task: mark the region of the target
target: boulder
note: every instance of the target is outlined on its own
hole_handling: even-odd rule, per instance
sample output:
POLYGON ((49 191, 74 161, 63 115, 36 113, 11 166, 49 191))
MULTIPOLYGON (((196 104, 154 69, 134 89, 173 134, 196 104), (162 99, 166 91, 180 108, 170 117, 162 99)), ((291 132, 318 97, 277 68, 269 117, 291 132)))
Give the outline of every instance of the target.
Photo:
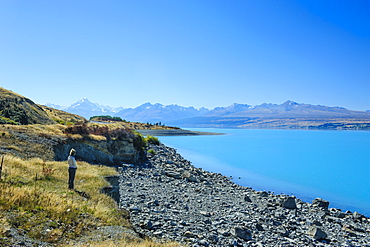
POLYGON ((353 218, 355 219, 359 219, 359 220, 363 218, 365 216, 361 214, 356 211, 353 213, 353 218))
POLYGON ((181 177, 186 179, 190 177, 191 175, 192 174, 188 171, 184 171, 182 175, 183 176, 181 177))
POLYGON ((256 225, 256 229, 259 231, 264 231, 264 229, 262 225, 258 223, 256 225))
POLYGON ((199 213, 204 216, 209 217, 211 216, 211 213, 206 211, 200 211, 199 213))
POLYGON ((177 172, 170 170, 166 170, 164 173, 166 176, 176 178, 174 179, 179 179, 181 178, 181 174, 177 172))
POLYGON ((295 199, 294 197, 288 197, 283 201, 282 205, 284 208, 291 209, 295 209, 297 208, 296 204, 295 199))
POLYGON ((194 176, 191 176, 188 178, 187 179, 188 182, 198 183, 201 181, 197 180, 199 179, 194 176))
POLYGON ((320 198, 317 198, 312 201, 312 205, 318 207, 325 209, 328 209, 329 203, 329 202, 325 200, 320 198))
POLYGON ((248 202, 252 202, 252 201, 248 195, 244 195, 244 201, 248 202))
POLYGON ((190 231, 186 231, 184 234, 184 237, 191 238, 196 237, 196 235, 190 231))
POLYGON ((141 228, 149 230, 153 229, 153 225, 151 221, 149 220, 145 221, 141 226, 141 228))
POLYGON ((280 235, 284 237, 288 237, 289 236, 289 232, 286 228, 282 226, 278 226, 276 230, 280 235))
POLYGON ((318 240, 326 239, 327 238, 327 234, 319 228, 317 227, 311 226, 308 231, 307 233, 315 239, 318 240))
POLYGON ((251 231, 248 231, 250 230, 243 228, 237 227, 235 228, 234 228, 233 232, 232 232, 234 236, 238 237, 245 240, 252 240, 252 235, 251 231))
POLYGON ((260 197, 268 197, 268 193, 266 191, 262 191, 261 193, 260 191, 260 197))

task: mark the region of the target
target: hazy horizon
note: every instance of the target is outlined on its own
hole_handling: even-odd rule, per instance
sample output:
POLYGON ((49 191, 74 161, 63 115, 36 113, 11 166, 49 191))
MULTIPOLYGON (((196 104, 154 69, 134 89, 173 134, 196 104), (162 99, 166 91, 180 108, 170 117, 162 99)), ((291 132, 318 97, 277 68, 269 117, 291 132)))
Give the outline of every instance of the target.
MULTIPOLYGON (((264 102, 260 104, 256 105, 253 105, 246 103, 233 102, 232 104, 228 105, 219 105, 212 108, 202 107, 202 106, 198 108, 190 105, 191 106, 186 106, 180 105, 175 103, 166 105, 156 102, 144 102, 138 105, 131 107, 117 106, 113 106, 102 104, 99 102, 93 101, 87 98, 88 97, 84 97, 79 100, 68 105, 61 105, 55 104, 52 102, 47 102, 41 105, 55 105, 59 107, 70 107, 75 104, 85 99, 86 99, 92 103, 97 104, 100 106, 106 107, 117 108, 122 108, 126 109, 133 108, 133 109, 141 106, 148 103, 152 105, 159 104, 166 106, 175 105, 183 107, 193 107, 197 109, 205 108, 209 110, 212 110, 218 107, 227 107, 236 104, 250 105, 251 107, 255 107, 260 105, 263 104, 273 104, 280 105, 290 101, 300 104, 314 105, 307 102, 298 102, 290 100, 287 100, 283 102, 264 102)), ((330 107, 337 107, 344 108, 346 107, 338 106, 327 106, 330 107)), ((348 110, 352 110, 354 109, 350 109, 346 108, 348 110)), ((321 106, 325 106, 327 105, 323 105, 321 106)))
POLYGON ((165 105, 177 104, 181 106, 212 109, 217 106, 227 106, 233 103, 256 105, 269 102, 280 104, 288 100, 314 105, 337 106, 353 110, 370 110, 369 92, 370 84, 370 2, 365 0, 341 1, 300 0, 294 1, 259 1, 247 0, 225 1, 220 0, 210 1, 171 1, 167 0, 149 1, 140 0, 134 1, 50 1, 34 0, 30 1, 0 1, 0 29, 2 36, 0 43, 0 86, 25 96, 40 104, 48 102, 66 106, 84 97, 103 105, 130 108, 140 105, 144 102, 153 102, 165 105))

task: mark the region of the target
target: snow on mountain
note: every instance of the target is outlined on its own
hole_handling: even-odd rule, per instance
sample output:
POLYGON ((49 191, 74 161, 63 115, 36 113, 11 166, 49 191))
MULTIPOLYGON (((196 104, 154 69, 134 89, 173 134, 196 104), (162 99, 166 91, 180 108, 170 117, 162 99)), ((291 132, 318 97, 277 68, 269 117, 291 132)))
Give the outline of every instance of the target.
POLYGON ((56 105, 50 103, 44 104, 47 106, 64 111, 82 116, 88 119, 93 116, 104 115, 114 115, 118 112, 124 109, 123 107, 114 108, 109 106, 104 106, 90 101, 86 98, 82 98, 82 99, 74 103, 68 107, 56 105))
POLYGON ((53 108, 59 110, 66 111, 66 110, 68 107, 58 105, 50 103, 49 101, 48 103, 44 104, 45 106, 53 108))
POLYGON ((181 126, 185 124, 189 127, 194 126, 199 126, 200 122, 202 127, 212 126, 209 121, 223 121, 224 127, 235 125, 235 121, 243 121, 240 119, 287 119, 291 118, 320 119, 351 118, 370 118, 370 112, 358 111, 353 111, 340 107, 332 107, 299 103, 292 101, 287 101, 281 104, 264 103, 260 105, 253 106, 245 104, 239 104, 235 103, 226 107, 217 107, 211 110, 204 108, 197 109, 193 107, 185 107, 174 104, 170 105, 152 104, 148 102, 134 108, 125 108, 121 107, 115 108, 98 104, 90 101, 85 97, 70 106, 66 107, 55 105, 48 103, 45 105, 58 109, 82 116, 88 119, 93 116, 107 115, 120 117, 128 121, 137 122, 161 123, 170 125, 181 126))
POLYGON ((226 107, 217 107, 210 111, 209 111, 207 115, 222 115, 234 113, 239 112, 247 111, 251 109, 252 107, 251 105, 243 104, 239 104, 235 103, 231 105, 226 107))
POLYGON ((169 121, 198 116, 207 113, 209 110, 205 108, 196 109, 193 107, 184 107, 173 104, 174 105, 163 105, 158 103, 152 104, 148 102, 139 106, 135 108, 130 108, 121 110, 115 115, 129 121, 146 122, 154 123, 161 122, 169 121))

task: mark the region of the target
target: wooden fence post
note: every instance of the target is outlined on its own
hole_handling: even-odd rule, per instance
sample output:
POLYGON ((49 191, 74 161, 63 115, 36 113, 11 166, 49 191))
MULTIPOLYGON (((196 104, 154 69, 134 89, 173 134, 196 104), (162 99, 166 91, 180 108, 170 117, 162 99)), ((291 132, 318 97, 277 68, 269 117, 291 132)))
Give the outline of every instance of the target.
POLYGON ((2 180, 2 171, 4 159, 4 156, 2 156, 2 158, 0 168, 0 180, 2 180))

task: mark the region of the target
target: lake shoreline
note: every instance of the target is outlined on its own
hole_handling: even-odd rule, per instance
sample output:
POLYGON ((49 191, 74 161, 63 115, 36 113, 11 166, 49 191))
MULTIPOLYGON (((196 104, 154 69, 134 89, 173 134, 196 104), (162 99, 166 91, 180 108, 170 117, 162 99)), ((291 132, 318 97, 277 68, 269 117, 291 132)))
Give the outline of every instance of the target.
POLYGON ((293 194, 311 201, 317 196, 325 198, 344 211, 348 210, 361 212, 370 217, 369 183, 367 178, 370 174, 367 168, 370 161, 367 151, 370 147, 368 140, 370 132, 362 131, 332 131, 284 130, 260 129, 256 130, 242 129, 189 129, 199 131, 222 132, 226 134, 219 136, 179 137, 160 137, 160 141, 171 147, 177 148, 186 159, 190 160, 198 167, 214 172, 219 172, 225 175, 233 177, 235 182, 242 185, 250 186, 259 190, 271 190, 277 193, 293 194), (353 172, 345 172, 349 165, 353 168, 353 172))
POLYGON ((311 203, 305 202, 295 197, 282 194, 278 195, 264 191, 256 191, 251 188, 238 185, 222 174, 209 172, 193 166, 190 161, 186 160, 173 148, 161 144, 148 146, 155 152, 147 153, 148 161, 145 165, 140 166, 124 165, 120 170, 119 188, 120 192, 120 207, 126 209, 130 212, 132 224, 137 232, 152 238, 177 241, 183 243, 187 246, 278 246, 288 245, 301 246, 346 246, 350 245, 359 246, 369 245, 370 219, 357 212, 343 212, 339 209, 329 207, 328 201, 318 198, 311 203))

